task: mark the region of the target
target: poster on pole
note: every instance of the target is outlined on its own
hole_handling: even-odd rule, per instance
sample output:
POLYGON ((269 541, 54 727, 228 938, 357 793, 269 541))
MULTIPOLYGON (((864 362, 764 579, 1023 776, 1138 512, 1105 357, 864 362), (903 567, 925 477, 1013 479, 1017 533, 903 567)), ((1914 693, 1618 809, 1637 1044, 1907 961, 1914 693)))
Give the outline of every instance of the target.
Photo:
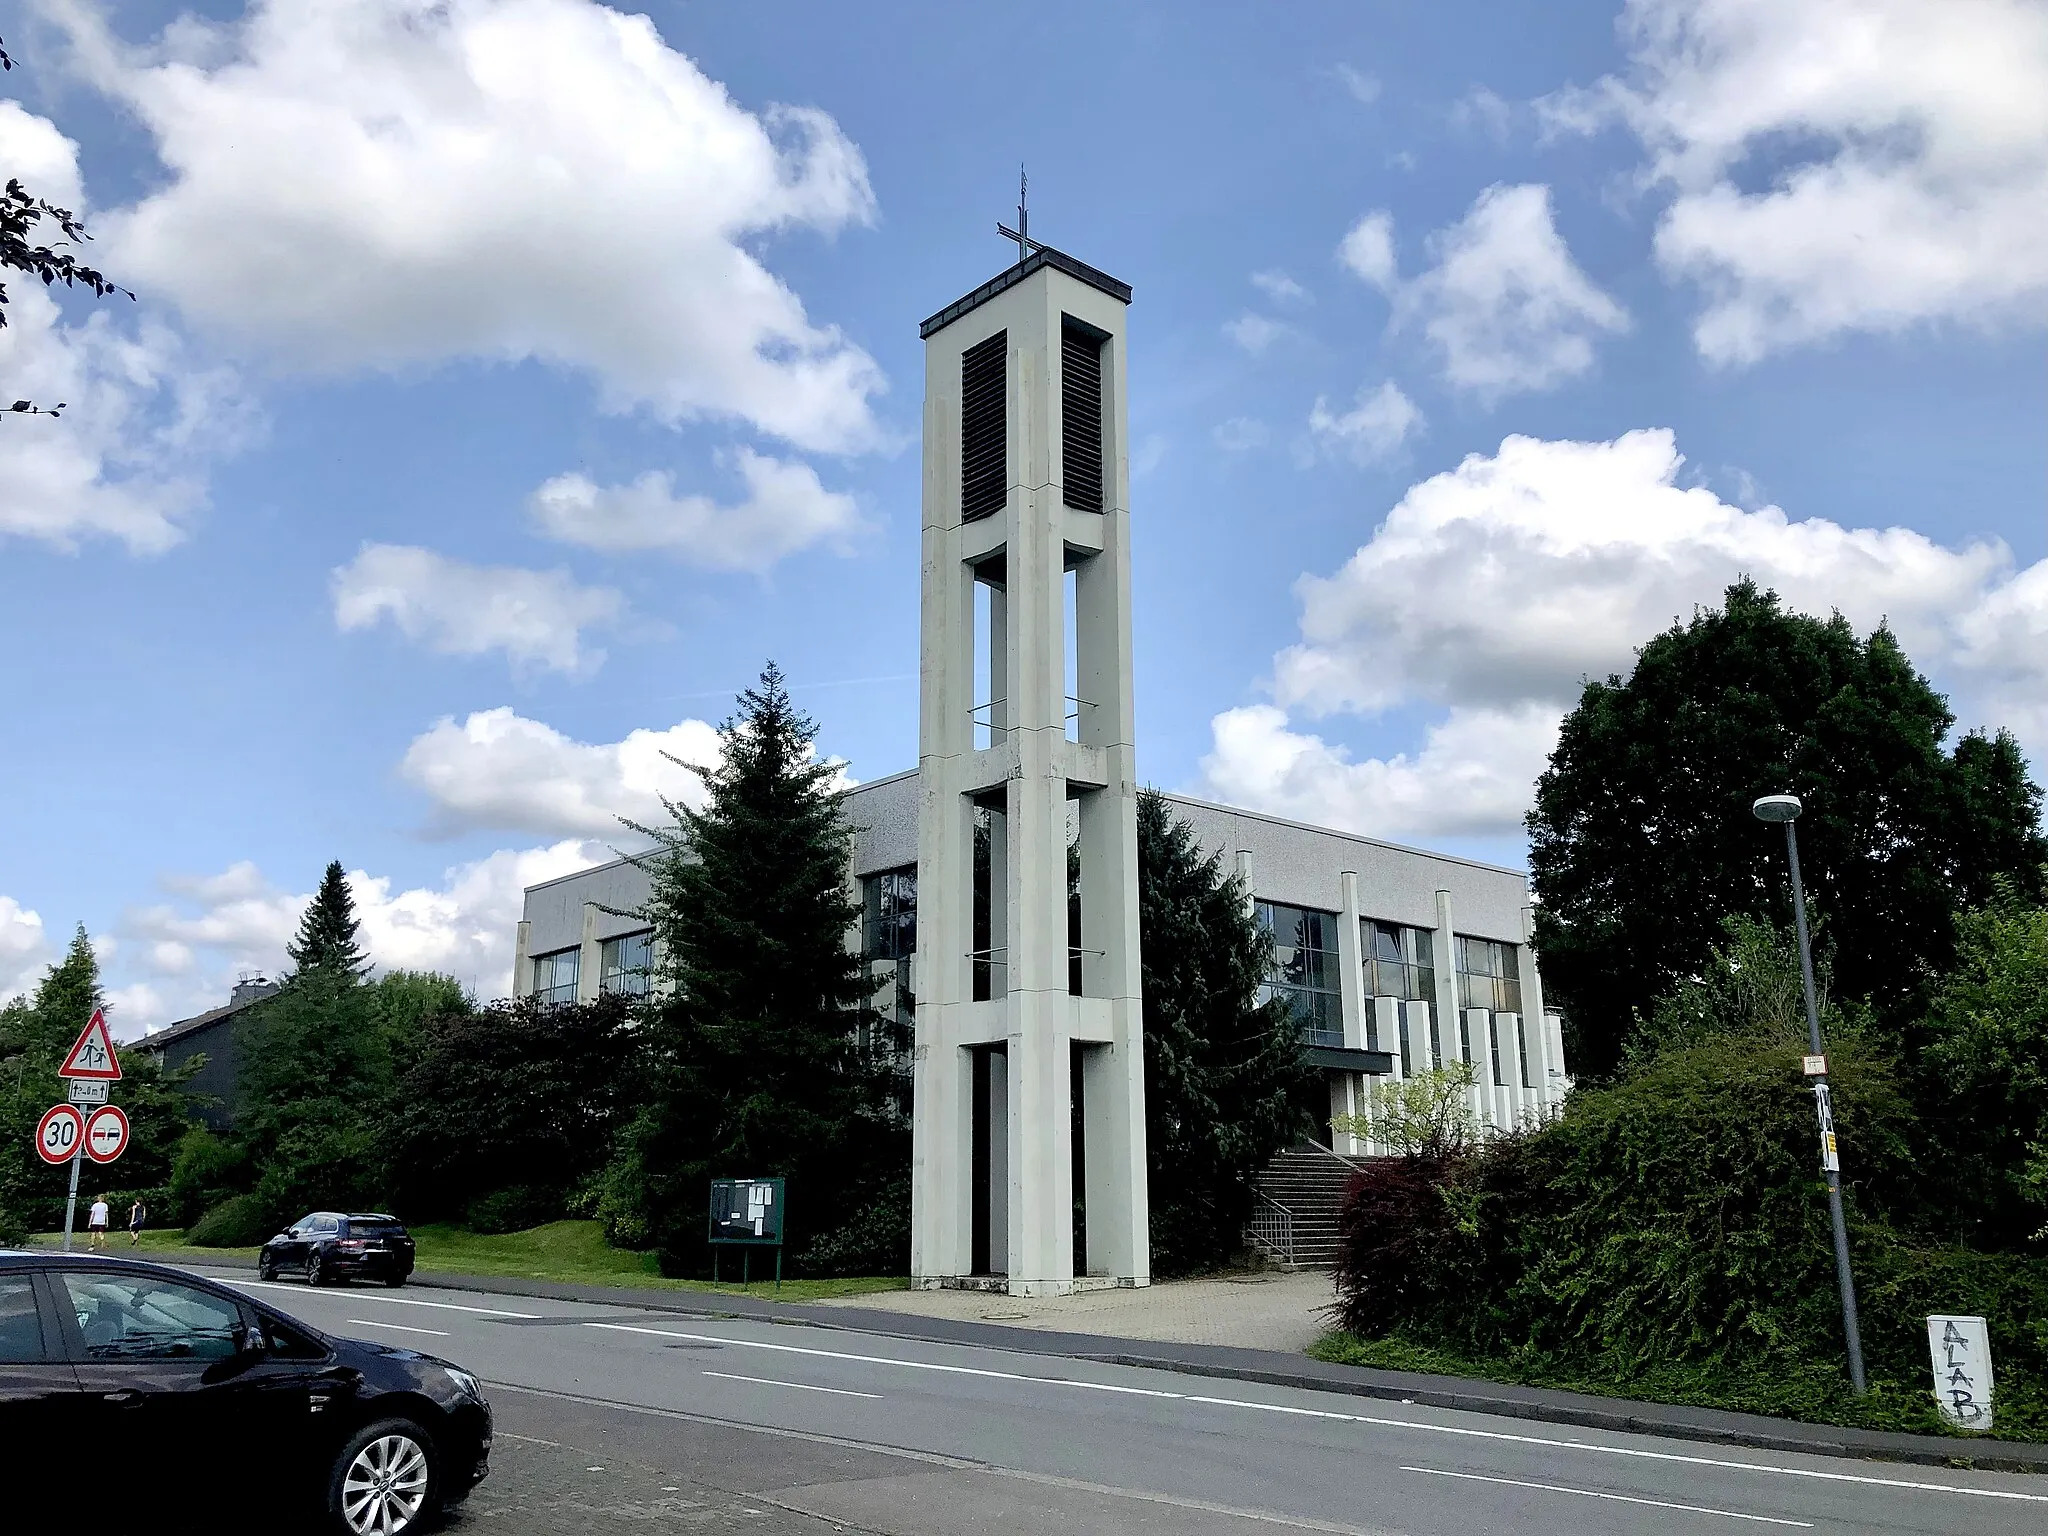
POLYGON ((1985 1317, 1936 1315, 1926 1318, 1933 1375, 1933 1391, 1940 1412, 1952 1425, 1965 1430, 1988 1431, 1993 1427, 1993 1371, 1985 1317))

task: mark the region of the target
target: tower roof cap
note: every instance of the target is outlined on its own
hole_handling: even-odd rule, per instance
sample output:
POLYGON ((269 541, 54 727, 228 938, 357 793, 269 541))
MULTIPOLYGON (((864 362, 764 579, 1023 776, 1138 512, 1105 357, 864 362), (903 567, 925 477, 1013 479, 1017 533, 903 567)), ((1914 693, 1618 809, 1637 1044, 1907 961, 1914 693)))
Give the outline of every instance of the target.
POLYGON ((1024 259, 922 322, 920 328, 920 339, 926 339, 1045 267, 1051 267, 1125 304, 1131 303, 1131 286, 1059 250, 1040 244, 1024 259))

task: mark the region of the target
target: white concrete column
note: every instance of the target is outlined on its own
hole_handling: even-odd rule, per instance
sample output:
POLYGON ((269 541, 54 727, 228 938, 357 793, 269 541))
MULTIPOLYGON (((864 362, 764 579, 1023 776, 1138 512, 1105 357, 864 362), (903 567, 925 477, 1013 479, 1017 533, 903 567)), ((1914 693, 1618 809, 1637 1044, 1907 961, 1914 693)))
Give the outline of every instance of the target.
MULTIPOLYGON (((1426 1000, 1406 1000, 1400 1005, 1408 1022, 1409 1038, 1415 1071, 1428 1071, 1432 1032, 1430 1006, 1426 1000)), ((1401 1068, 1402 1076, 1406 1076, 1406 1068, 1401 1068)))
POLYGON ((1438 890, 1435 894, 1437 924, 1433 934, 1434 964, 1437 1009, 1436 1056, 1430 1066, 1447 1067, 1462 1058, 1462 1053, 1451 896, 1447 890, 1438 890))
POLYGON ((513 998, 531 996, 533 989, 533 971, 530 950, 530 937, 531 923, 523 918, 517 925, 511 991, 513 998))
POLYGON ((1381 996, 1368 999, 1368 1006, 1373 1018, 1379 1049, 1388 1053, 1392 1059, 1391 1079, 1395 1081, 1403 1080, 1405 1073, 1400 1047, 1401 1039, 1402 1003, 1399 999, 1381 996))
POLYGON ((594 1001, 598 996, 601 977, 601 944, 597 932, 600 909, 596 903, 586 902, 583 906, 583 915, 577 993, 578 1003, 594 1001))
POLYGON ((1561 1058, 1553 1054, 1544 1004, 1542 983, 1535 950, 1529 939, 1533 937, 1533 911, 1524 908, 1525 942, 1519 947, 1518 964, 1522 990, 1523 1016, 1527 1026, 1532 1073, 1536 1084, 1532 1106, 1540 1116, 1561 1100, 1561 1058))
POLYGON ((1253 855, 1249 849, 1239 849, 1234 852, 1234 872, 1242 887, 1247 911, 1255 910, 1257 902, 1256 890, 1253 881, 1253 855))
POLYGON ((1348 1049, 1369 1049, 1372 1021, 1364 987, 1362 932, 1357 873, 1346 871, 1340 875, 1341 906, 1338 921, 1338 957, 1343 1038, 1348 1049))
POLYGON ((1469 1041, 1475 1086, 1470 1090, 1473 1112, 1481 1125, 1491 1127, 1499 1126, 1498 1090, 1492 1069, 1491 1050, 1491 1013, 1487 1009, 1471 1008, 1463 1010, 1466 1037, 1469 1041))

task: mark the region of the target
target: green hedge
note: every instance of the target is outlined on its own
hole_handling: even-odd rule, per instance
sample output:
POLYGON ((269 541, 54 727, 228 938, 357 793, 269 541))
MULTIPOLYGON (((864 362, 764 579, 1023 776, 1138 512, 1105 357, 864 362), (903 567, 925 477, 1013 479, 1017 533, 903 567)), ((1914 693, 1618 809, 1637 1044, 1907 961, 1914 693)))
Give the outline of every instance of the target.
POLYGON ((1801 1079, 1796 1047, 1722 1037, 1660 1054, 1611 1087, 1577 1091, 1558 1120, 1441 1165, 1389 1159, 1360 1174, 1345 1205, 1337 1283, 1340 1323, 1356 1339, 1439 1353, 1520 1380, 1846 1422, 1935 1430, 1924 1324, 1930 1311, 1986 1316, 1999 1383, 1998 1434, 2037 1439, 2048 1433, 2048 1260, 1947 1247, 1902 1233, 1929 1230, 1907 1139, 1913 1122, 1885 1064, 1845 1038, 1832 1054, 1865 1344, 1873 1396, 1855 1401, 1848 1390, 1825 1188, 1818 1177, 1812 1095, 1801 1079))

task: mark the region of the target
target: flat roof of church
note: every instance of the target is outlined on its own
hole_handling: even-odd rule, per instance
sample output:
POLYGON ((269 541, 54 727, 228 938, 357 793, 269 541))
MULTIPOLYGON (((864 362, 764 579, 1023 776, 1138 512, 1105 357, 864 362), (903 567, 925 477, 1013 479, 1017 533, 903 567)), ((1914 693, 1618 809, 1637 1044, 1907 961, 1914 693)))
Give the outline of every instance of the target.
POLYGON ((1125 304, 1131 303, 1132 286, 1050 246, 1037 245, 1028 257, 954 302, 920 324, 920 338, 926 339, 1041 269, 1049 266, 1125 304))

